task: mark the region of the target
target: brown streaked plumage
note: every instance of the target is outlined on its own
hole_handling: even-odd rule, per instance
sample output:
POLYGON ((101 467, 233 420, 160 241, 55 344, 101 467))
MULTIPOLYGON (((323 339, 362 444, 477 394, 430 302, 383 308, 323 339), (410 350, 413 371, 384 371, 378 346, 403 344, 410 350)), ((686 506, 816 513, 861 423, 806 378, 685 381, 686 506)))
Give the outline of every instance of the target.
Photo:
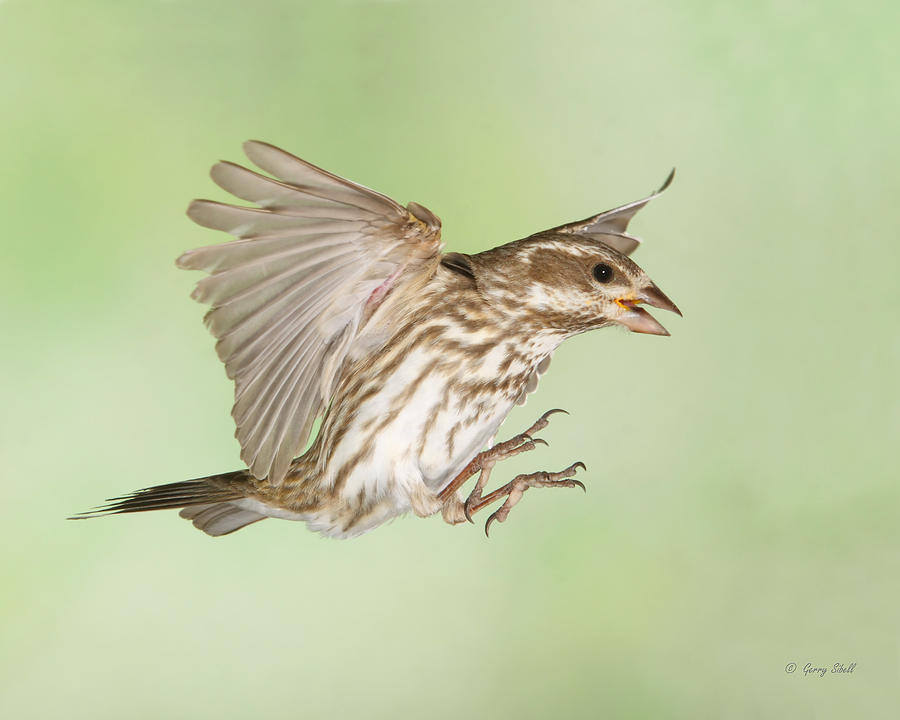
POLYGON ((249 159, 272 178, 225 161, 214 166, 210 175, 219 186, 259 207, 239 207, 199 199, 190 205, 187 215, 203 226, 228 232, 237 239, 187 252, 177 260, 180 267, 207 271, 192 296, 212 307, 204 320, 217 339, 216 349, 235 385, 234 420, 246 470, 139 490, 81 517, 174 508, 210 535, 223 535, 269 516, 301 521, 329 536, 356 536, 410 510, 423 517, 441 510, 446 521, 456 524, 499 499, 506 499, 486 522, 502 521, 529 487, 583 487, 573 476, 580 462, 560 472, 520 476, 493 492, 482 494, 495 462, 534 448, 549 412, 524 433, 484 451, 510 410, 533 392, 560 342, 578 333, 617 324, 639 333, 669 334, 640 304, 680 312, 628 256, 640 242, 626 231, 632 216, 667 187, 644 199, 474 255, 441 252, 440 219, 421 205, 410 203, 405 208, 385 196, 320 169, 270 145, 252 140, 243 146, 249 159), (480 478, 464 503, 457 490, 476 472, 480 478), (300 457, 315 419, 323 417, 312 445, 300 457))

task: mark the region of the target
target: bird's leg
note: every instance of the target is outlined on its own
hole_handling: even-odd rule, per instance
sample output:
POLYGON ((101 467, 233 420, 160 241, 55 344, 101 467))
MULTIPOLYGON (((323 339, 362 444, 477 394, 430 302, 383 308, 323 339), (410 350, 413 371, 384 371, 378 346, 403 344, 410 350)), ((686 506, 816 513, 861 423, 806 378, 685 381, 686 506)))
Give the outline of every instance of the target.
POLYGON ((580 482, 568 479, 582 463, 577 463, 558 473, 541 472, 518 476, 511 482, 483 497, 482 493, 490 477, 491 471, 497 462, 534 449, 536 443, 549 444, 544 440, 532 436, 549 425, 549 416, 566 410, 553 409, 546 412, 531 426, 523 432, 506 441, 492 446, 478 455, 439 493, 438 498, 443 501, 442 514, 445 521, 450 524, 458 524, 466 520, 473 523, 471 515, 502 497, 508 498, 502 507, 489 517, 485 527, 486 532, 494 520, 503 521, 528 487, 585 487, 580 482), (475 474, 479 475, 476 485, 463 503, 455 492, 475 474))
POLYGON ((465 518, 468 522, 473 523, 472 516, 473 508, 482 498, 482 492, 486 485, 494 465, 489 465, 482 470, 474 487, 465 501, 463 505, 463 510, 465 518))
POLYGON ((586 469, 582 462, 576 462, 565 469, 556 473, 546 472, 539 472, 517 476, 512 481, 490 493, 486 497, 481 497, 480 488, 476 487, 478 491, 477 498, 473 499, 474 491, 464 506, 467 519, 471 520, 471 515, 499 499, 505 496, 506 500, 501 507, 489 516, 485 524, 485 534, 489 535, 489 528, 494 521, 504 522, 512 509, 521 499, 527 489, 538 487, 563 487, 570 488, 579 487, 585 492, 585 486, 580 481, 572 479, 579 467, 586 469))
POLYGON ((499 443, 480 453, 437 495, 439 499, 446 502, 451 499, 456 491, 471 477, 487 468, 492 467, 497 462, 534 449, 536 443, 548 444, 543 439, 531 437, 533 434, 543 429, 548 425, 550 416, 556 413, 567 411, 560 409, 553 409, 546 412, 531 426, 526 430, 507 441, 499 443))
MULTIPOLYGON (((442 507, 442 516, 446 523, 453 524, 459 524, 465 521, 472 522, 470 508, 471 503, 481 498, 481 493, 489 478, 494 463, 482 467, 475 486, 464 503, 455 493, 445 501, 442 507)), ((533 440, 531 448, 523 448, 518 451, 520 452, 533 448, 533 440)))

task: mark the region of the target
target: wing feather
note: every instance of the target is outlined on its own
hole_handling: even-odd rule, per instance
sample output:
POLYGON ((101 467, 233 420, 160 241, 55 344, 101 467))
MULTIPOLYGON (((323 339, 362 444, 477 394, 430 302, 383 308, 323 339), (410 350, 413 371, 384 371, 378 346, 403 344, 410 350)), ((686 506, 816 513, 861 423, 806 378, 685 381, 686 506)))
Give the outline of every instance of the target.
POLYGON ((640 239, 630 235, 626 231, 629 223, 636 213, 652 200, 658 197, 668 188, 674 177, 675 170, 673 169, 661 187, 654 193, 640 200, 632 202, 579 221, 559 226, 544 232, 549 233, 560 233, 586 235, 606 244, 624 255, 630 255, 640 244, 640 239))
POLYGON ((310 326, 313 330, 316 315, 324 312, 331 300, 332 289, 327 280, 334 277, 341 271, 339 267, 322 275, 320 286, 311 289, 307 286, 301 285, 284 293, 274 301, 264 304, 221 336, 216 348, 221 359, 238 370, 233 376, 238 377, 257 370, 259 365, 285 344, 293 342, 302 327, 310 326))
POLYGON ((238 206, 206 200, 193 201, 187 215, 201 226, 230 233, 236 240, 186 251, 177 261, 179 267, 210 273, 198 283, 191 297, 212 307, 203 320, 217 340, 216 349, 236 387, 233 412, 242 458, 255 476, 279 484, 306 442, 315 419, 324 412, 347 357, 362 352, 368 320, 374 310, 372 299, 419 285, 434 273, 440 259, 440 220, 415 202, 405 208, 386 196, 321 169, 266 143, 251 140, 243 146, 249 159, 272 178, 231 162, 218 162, 210 172, 215 183, 236 197, 254 203, 257 207, 238 206))
POLYGON ((377 216, 403 223, 409 212, 388 197, 363 186, 339 177, 300 159, 270 144, 258 141, 247 141, 243 146, 246 156, 257 166, 287 184, 291 185, 301 192, 336 203, 352 206, 369 212, 377 216))
MULTIPOLYGON (((241 371, 235 375, 235 379, 242 381, 247 377, 259 383, 272 383, 275 379, 268 373, 262 372, 262 367, 274 363, 285 348, 302 347, 307 344, 318 348, 318 329, 310 318, 323 311, 327 306, 329 298, 326 290, 322 289, 314 296, 310 296, 304 304, 284 317, 274 320, 263 326, 262 333, 249 339, 233 357, 241 363, 241 371)), ((245 389, 239 386, 236 392, 235 413, 238 409, 245 389)))
POLYGON ((342 243, 325 241, 320 244, 309 247, 303 245, 262 257, 216 273, 198 282, 193 295, 197 301, 209 304, 224 304, 240 293, 254 291, 269 280, 273 266, 287 268, 277 276, 286 278, 296 283, 306 279, 325 265, 332 266, 337 262, 344 261, 359 253, 342 243))
MULTIPOLYGON (((314 419, 310 415, 309 411, 315 399, 315 392, 318 388, 315 384, 303 385, 289 383, 287 374, 283 373, 283 377, 278 386, 277 392, 273 393, 266 407, 267 412, 262 413, 258 422, 246 437, 256 439, 259 448, 258 453, 263 456, 274 455, 272 474, 285 471, 293 459, 287 455, 276 455, 276 442, 299 442, 299 436, 304 430, 308 433, 314 419)), ((321 350, 310 346, 296 350, 289 365, 302 373, 315 363, 321 361, 321 350)))
POLYGON ((212 167, 210 174, 215 183, 228 192, 241 199, 256 203, 262 208, 310 218, 355 219, 368 214, 373 220, 382 217, 383 213, 363 210, 353 203, 348 204, 340 202, 335 198, 325 199, 309 193, 299 191, 297 186, 278 181, 254 172, 234 163, 223 161, 212 167))
POLYGON ((304 368, 322 349, 309 341, 307 336, 295 345, 285 346, 273 359, 280 361, 271 363, 273 373, 270 377, 262 379, 257 375, 250 379, 248 388, 243 388, 235 403, 234 410, 234 418, 245 417, 249 420, 243 423, 238 435, 250 437, 259 433, 260 429, 274 425, 279 419, 277 412, 283 403, 285 396, 293 389, 288 382, 295 370, 304 368), (254 384, 266 388, 268 392, 251 391, 254 384))
POLYGON ((342 223, 355 221, 365 225, 365 218, 361 218, 358 210, 347 208, 346 217, 331 218, 309 217, 284 211, 235 206, 208 200, 196 200, 188 207, 188 216, 198 224, 211 229, 221 230, 240 238, 248 238, 286 230, 294 232, 303 231, 311 232, 346 231, 342 223))
POLYGON ((265 257, 269 254, 278 252, 291 247, 318 247, 318 243, 327 244, 356 237, 356 233, 362 232, 363 226, 356 227, 350 226, 339 231, 329 232, 316 231, 314 236, 296 232, 282 233, 272 233, 244 239, 237 239, 223 244, 198 248, 185 253, 179 258, 178 265, 185 269, 194 269, 218 272, 252 260, 265 257), (314 244, 312 237, 318 238, 314 244))

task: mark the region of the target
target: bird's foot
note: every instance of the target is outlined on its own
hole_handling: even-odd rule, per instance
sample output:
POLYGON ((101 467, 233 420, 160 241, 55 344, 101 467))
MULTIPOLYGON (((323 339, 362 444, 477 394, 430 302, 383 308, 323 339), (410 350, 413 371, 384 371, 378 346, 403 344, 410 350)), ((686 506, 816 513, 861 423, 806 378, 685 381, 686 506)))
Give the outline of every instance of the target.
POLYGON ((482 497, 481 492, 482 488, 477 486, 464 504, 465 517, 471 522, 471 516, 476 512, 503 497, 506 498, 502 506, 489 516, 485 524, 485 534, 489 536, 489 529, 494 522, 505 522, 511 510, 521 499, 527 489, 540 487, 549 488, 573 488, 578 487, 586 491, 584 484, 577 480, 572 479, 578 468, 586 469, 585 465, 580 461, 559 472, 537 472, 518 476, 508 483, 493 491, 486 496, 482 497))
POLYGON ((477 455, 439 494, 438 498, 445 502, 444 519, 453 524, 459 522, 453 501, 457 490, 469 479, 477 473, 481 473, 476 485, 476 491, 480 493, 487 481, 490 471, 497 462, 534 449, 537 444, 549 445, 545 440, 532 436, 549 425, 549 417, 556 413, 569 413, 561 409, 551 409, 543 414, 535 423, 523 432, 504 442, 498 443, 477 455), (452 509, 447 507, 447 504, 454 505, 452 509))

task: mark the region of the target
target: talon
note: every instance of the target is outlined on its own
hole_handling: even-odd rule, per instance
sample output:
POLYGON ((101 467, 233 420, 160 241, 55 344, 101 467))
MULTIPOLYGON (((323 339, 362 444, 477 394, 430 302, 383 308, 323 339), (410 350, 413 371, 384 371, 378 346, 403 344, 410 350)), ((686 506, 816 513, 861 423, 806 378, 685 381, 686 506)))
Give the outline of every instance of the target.
MULTIPOLYGON (((503 522, 526 489, 533 487, 580 487, 586 493, 585 485, 578 481, 562 481, 576 473, 579 468, 586 470, 585 464, 579 461, 562 471, 551 473, 544 471, 516 476, 512 481, 485 496, 482 495, 492 468, 497 462, 534 449, 539 444, 549 447, 550 443, 544 439, 532 436, 548 425, 548 418, 557 413, 570 414, 562 408, 554 408, 547 411, 527 430, 504 442, 498 443, 476 455, 438 494, 438 498, 445 502, 456 492, 465 481, 480 472, 478 481, 466 500, 462 504, 462 514, 468 522, 474 523, 472 515, 506 495, 506 502, 485 523, 485 533, 488 538, 490 527, 495 521, 503 522)), ((456 522, 462 522, 457 506, 456 522)))
POLYGON ((569 412, 561 408, 555 408, 545 412, 541 417, 540 420, 545 420, 554 414, 559 413, 563 413, 569 415, 569 412))

